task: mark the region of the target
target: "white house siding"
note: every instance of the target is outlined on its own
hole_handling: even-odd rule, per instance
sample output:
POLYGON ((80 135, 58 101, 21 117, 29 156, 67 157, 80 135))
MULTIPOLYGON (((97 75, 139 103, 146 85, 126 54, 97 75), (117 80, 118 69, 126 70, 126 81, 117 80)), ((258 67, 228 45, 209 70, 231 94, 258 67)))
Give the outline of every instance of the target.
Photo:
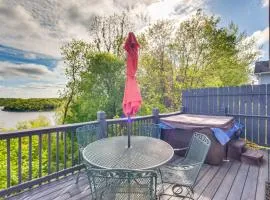
POLYGON ((267 74, 260 74, 256 77, 258 77, 258 83, 261 84, 270 84, 270 73, 265 73, 267 74))

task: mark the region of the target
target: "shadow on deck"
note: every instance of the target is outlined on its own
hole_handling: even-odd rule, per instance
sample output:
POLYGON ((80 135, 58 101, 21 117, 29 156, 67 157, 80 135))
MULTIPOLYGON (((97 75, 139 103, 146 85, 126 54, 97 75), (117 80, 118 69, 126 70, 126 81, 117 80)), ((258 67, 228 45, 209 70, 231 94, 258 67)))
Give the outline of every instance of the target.
MULTIPOLYGON (((268 176, 267 156, 265 153, 264 162, 260 167, 246 164, 235 161, 225 162, 220 166, 216 166, 204 165, 197 180, 195 188, 195 199, 202 200, 211 200, 209 199, 218 200, 256 200, 263 200, 265 192, 265 182, 268 176)), ((78 184, 75 184, 76 175, 71 175, 61 179, 40 186, 31 190, 9 198, 7 199, 40 200, 47 200, 51 199, 64 200, 69 200, 90 199, 90 191, 86 175, 83 172, 80 176, 80 180, 78 184)), ((174 197, 167 197, 163 196, 161 200, 175 200, 180 198, 174 197)), ((170 192, 171 186, 167 185, 166 188, 167 192, 170 192)), ((180 158, 174 158, 173 162, 177 162, 180 158)))

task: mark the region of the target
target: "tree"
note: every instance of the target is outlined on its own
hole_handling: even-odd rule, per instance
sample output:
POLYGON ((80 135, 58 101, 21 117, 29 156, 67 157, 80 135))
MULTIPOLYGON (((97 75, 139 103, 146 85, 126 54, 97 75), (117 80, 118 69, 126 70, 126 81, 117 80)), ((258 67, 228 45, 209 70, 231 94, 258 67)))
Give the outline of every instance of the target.
POLYGON ((173 24, 169 21, 159 21, 148 29, 145 34, 144 34, 139 37, 139 41, 141 42, 141 51, 139 73, 139 81, 142 88, 142 93, 145 100, 144 101, 148 107, 147 110, 151 109, 154 107, 158 106, 161 110, 165 111, 163 108, 171 106, 170 97, 170 89, 169 85, 173 85, 171 77, 173 76, 172 63, 169 57, 170 46, 172 37, 173 24), (167 84, 169 80, 171 83, 167 84), (151 86, 153 83, 154 87, 151 86))
POLYGON ((42 127, 46 127, 50 126, 50 122, 49 119, 42 115, 41 115, 36 118, 37 119, 26 121, 21 121, 17 123, 16 127, 18 130, 27 129, 42 127))
POLYGON ((216 87, 238 85, 247 83, 249 79, 250 70, 249 66, 256 58, 259 52, 253 51, 255 44, 253 40, 247 40, 245 33, 239 33, 237 26, 232 23, 227 27, 219 27, 220 19, 213 16, 207 16, 199 10, 196 14, 189 19, 178 24, 168 21, 159 21, 150 27, 141 37, 144 45, 141 52, 140 67, 140 81, 145 104, 144 107, 149 107, 149 105, 162 105, 163 111, 178 110, 181 102, 181 91, 188 88, 211 87, 216 87))
POLYGON ((126 15, 128 14, 124 12, 121 15, 115 14, 107 17, 103 16, 95 16, 92 21, 90 27, 90 33, 93 38, 93 42, 96 49, 100 52, 109 52, 114 54, 118 56, 123 56, 123 50, 122 46, 125 38, 128 32, 133 29, 134 24, 131 23, 129 17, 126 15))
MULTIPOLYGON (((65 45, 61 49, 62 53, 64 62, 65 62, 66 72, 65 74, 68 80, 65 90, 62 92, 61 96, 63 99, 64 105, 60 108, 58 112, 61 123, 66 123, 67 118, 71 119, 75 116, 68 116, 70 115, 76 115, 70 113, 70 108, 75 100, 78 102, 80 100, 76 98, 82 95, 79 94, 82 92, 79 88, 79 83, 81 78, 81 74, 87 69, 87 63, 92 56, 87 56, 93 52, 98 53, 108 52, 116 55, 122 59, 124 58, 124 51, 122 47, 125 38, 128 32, 132 29, 133 25, 125 12, 119 15, 117 14, 108 17, 96 16, 94 18, 90 25, 90 33, 92 41, 88 43, 78 40, 73 40, 65 45)), ((114 110, 118 105, 113 105, 113 113, 118 113, 114 110)), ((74 104, 73 109, 78 105, 74 104)), ((124 64, 119 68, 122 69, 124 64)))
POLYGON ((239 33, 236 25, 232 24, 227 27, 223 27, 219 28, 218 25, 220 19, 213 16, 204 15, 200 10, 191 19, 183 22, 180 25, 176 32, 175 39, 172 45, 174 56, 178 70, 178 79, 181 79, 181 88, 192 88, 214 86, 224 86, 239 85, 247 82, 249 73, 249 65, 255 59, 257 52, 250 53, 249 49, 253 49, 254 45, 253 41, 250 42, 242 46, 246 37, 243 33, 239 33), (241 58, 240 59, 240 54, 249 55, 241 58))
POLYGON ((67 119, 67 122, 79 122, 92 120, 96 119, 96 112, 99 110, 104 110, 106 113, 108 118, 112 118, 117 115, 121 115, 122 111, 121 104, 123 95, 125 75, 124 74, 125 68, 123 60, 119 59, 115 55, 108 53, 92 53, 87 56, 87 69, 80 74, 78 86, 79 92, 74 101, 70 107, 70 114, 67 119))
POLYGON ((65 70, 65 74, 68 80, 66 87, 64 91, 61 95, 64 101, 63 112, 61 116, 62 120, 62 124, 64 124, 68 115, 69 108, 75 98, 76 94, 77 96, 80 91, 78 89, 78 84, 80 80, 80 74, 84 71, 86 70, 86 56, 92 52, 92 45, 82 41, 72 40, 72 41, 68 43, 61 48, 63 58, 66 66, 65 70))
MULTIPOLYGON (((255 44, 253 40, 247 40, 245 33, 240 33, 236 25, 232 23, 227 28, 219 25, 220 19, 214 16, 207 16, 199 10, 190 18, 180 23, 173 21, 158 21, 138 36, 140 47, 138 78, 144 102, 140 114, 149 113, 153 107, 159 107, 162 112, 178 110, 181 104, 181 91, 188 88, 211 87, 229 86, 245 84, 249 79, 250 70, 249 66, 256 58, 258 52, 254 51, 255 44)), ((125 13, 121 15, 115 15, 108 17, 96 17, 91 25, 90 31, 93 40, 91 44, 80 41, 73 41, 62 48, 65 62, 67 66, 66 75, 69 81, 63 95, 65 102, 63 110, 63 123, 67 121, 72 122, 83 120, 83 121, 95 118, 96 111, 102 109, 108 112, 111 117, 120 114, 121 102, 119 98, 122 94, 124 84, 120 84, 124 79, 124 65, 123 60, 124 56, 122 46, 124 38, 128 31, 129 20, 125 13), (112 75, 108 74, 108 69, 112 75)))

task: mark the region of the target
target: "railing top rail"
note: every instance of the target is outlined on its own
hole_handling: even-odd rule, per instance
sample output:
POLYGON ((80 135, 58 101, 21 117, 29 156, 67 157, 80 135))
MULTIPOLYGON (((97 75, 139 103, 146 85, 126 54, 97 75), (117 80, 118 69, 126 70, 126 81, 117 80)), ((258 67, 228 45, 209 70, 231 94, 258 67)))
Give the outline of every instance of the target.
MULTIPOLYGON (((89 122, 77 123, 62 125, 48 127, 31 129, 23 130, 17 130, 4 132, 0 132, 0 139, 4 139, 11 138, 27 136, 32 135, 37 135, 44 134, 52 132, 73 130, 81 126, 91 124, 95 124, 99 122, 97 121, 91 121, 89 122)), ((126 122, 127 120, 127 118, 119 118, 117 119, 108 119, 106 120, 108 124, 112 124, 120 122, 126 122)), ((132 121, 136 121, 146 119, 150 119, 154 117, 152 115, 148 115, 146 116, 140 116, 132 117, 132 121)))
POLYGON ((17 130, 4 132, 0 132, 0 139, 4 139, 18 137, 26 136, 31 135, 38 135, 47 133, 52 132, 62 131, 73 130, 81 126, 91 124, 95 124, 99 122, 97 121, 91 121, 89 122, 77 123, 71 124, 61 125, 49 127, 39 128, 23 130, 17 130))
POLYGON ((181 111, 176 111, 178 112, 165 113, 159 114, 159 117, 164 117, 176 115, 184 113, 181 111))
MULTIPOLYGON (((128 118, 126 117, 124 118, 108 119, 106 120, 108 124, 113 124, 119 122, 127 122, 128 118)), ((147 115, 145 116, 139 116, 131 117, 131 121, 136 121, 140 120, 149 119, 153 118, 153 115, 147 115)))
MULTIPOLYGON (((124 118, 110 119, 106 120, 108 124, 113 124, 119 122, 127 122, 128 118, 126 117, 124 118)), ((152 115, 144 115, 146 116, 141 116, 131 117, 131 121, 135 121, 147 119, 151 119, 155 117, 152 115)), ((159 117, 163 117, 175 115, 181 114, 183 112, 178 111, 177 112, 165 113, 159 114, 159 117)))
MULTIPOLYGON (((89 122, 77 123, 62 125, 53 126, 49 127, 39 128, 23 130, 17 130, 4 132, 0 132, 0 139, 5 139, 19 137, 27 136, 32 135, 37 135, 44 134, 48 133, 55 132, 67 131, 76 129, 76 128, 84 125, 100 123, 97 121, 91 121, 89 122)), ((119 118, 115 119, 108 119, 106 120, 108 124, 113 124, 121 122, 127 122, 128 118, 119 118)), ((152 119, 155 117, 152 115, 148 115, 144 116, 140 116, 132 117, 131 120, 134 121, 144 120, 148 119, 152 119)), ((182 113, 178 111, 178 112, 167 113, 159 114, 160 117, 164 117, 174 115, 180 114, 182 113)))
MULTIPOLYGON (((16 130, 4 132, 0 132, 0 139, 4 139, 18 137, 26 136, 30 135, 34 135, 45 134, 45 133, 61 131, 73 130, 80 126, 91 124, 95 124, 99 122, 97 121, 91 121, 89 122, 77 123, 62 125, 52 126, 48 127, 31 129, 23 130, 16 130)), ((108 119, 106 120, 108 124, 112 124, 120 122, 127 122, 128 118, 119 118, 115 119, 108 119)), ((151 115, 147 115, 145 116, 140 116, 132 117, 131 120, 134 121, 149 119, 151 119, 155 116, 151 115)), ((164 117, 174 115, 181 114, 181 112, 177 111, 178 112, 165 113, 159 114, 160 117, 164 117)))

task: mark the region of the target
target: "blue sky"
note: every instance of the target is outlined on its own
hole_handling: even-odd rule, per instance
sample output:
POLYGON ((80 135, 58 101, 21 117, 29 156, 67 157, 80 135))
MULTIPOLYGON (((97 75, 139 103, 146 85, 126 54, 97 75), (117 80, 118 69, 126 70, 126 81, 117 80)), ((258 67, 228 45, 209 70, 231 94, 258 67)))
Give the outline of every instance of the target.
POLYGON ((44 65, 45 66, 49 69, 51 69, 55 67, 57 63, 58 60, 56 58, 46 55, 29 51, 27 51, 11 47, 3 45, 0 44, 0 61, 7 61, 16 64, 28 63, 44 65))
POLYGON ((158 1, 154 0, 137 0, 139 1, 128 0, 124 1, 120 0, 105 0, 101 1, 91 0, 57 0, 53 1, 49 0, 0 0, 0 21, 1 25, 0 36, 0 97, 54 97, 58 96, 60 90, 64 87, 66 80, 64 73, 63 61, 61 60, 60 47, 66 42, 73 38, 89 41, 88 22, 92 16, 97 14, 106 15, 121 11, 127 7, 133 7, 132 12, 143 12, 149 15, 152 22, 159 19, 175 17, 183 20, 200 8, 207 13, 220 16, 221 20, 220 26, 226 26, 232 21, 239 26, 239 30, 246 32, 249 37, 254 36, 257 40, 258 46, 262 46, 262 56, 260 60, 269 60, 269 4, 268 0, 162 0, 158 1), (182 11, 177 14, 176 8, 182 11))
POLYGON ((232 21, 238 25, 240 30, 245 31, 250 35, 254 33, 255 31, 263 29, 269 25, 268 12, 269 7, 263 7, 262 5, 262 1, 256 0, 212 0, 209 6, 211 11, 216 14, 221 16, 222 18, 222 23, 226 25, 232 21))
MULTIPOLYGON (((248 35, 252 35, 255 32, 259 30, 263 30, 267 27, 269 27, 269 6, 263 6, 264 2, 270 1, 268 0, 263 1, 255 0, 214 0, 210 2, 209 7, 210 11, 217 15, 221 16, 221 25, 227 26, 231 21, 238 25, 240 31, 246 32, 248 35)), ((263 49, 265 53, 261 60, 269 60, 269 42, 264 42, 263 49)))

